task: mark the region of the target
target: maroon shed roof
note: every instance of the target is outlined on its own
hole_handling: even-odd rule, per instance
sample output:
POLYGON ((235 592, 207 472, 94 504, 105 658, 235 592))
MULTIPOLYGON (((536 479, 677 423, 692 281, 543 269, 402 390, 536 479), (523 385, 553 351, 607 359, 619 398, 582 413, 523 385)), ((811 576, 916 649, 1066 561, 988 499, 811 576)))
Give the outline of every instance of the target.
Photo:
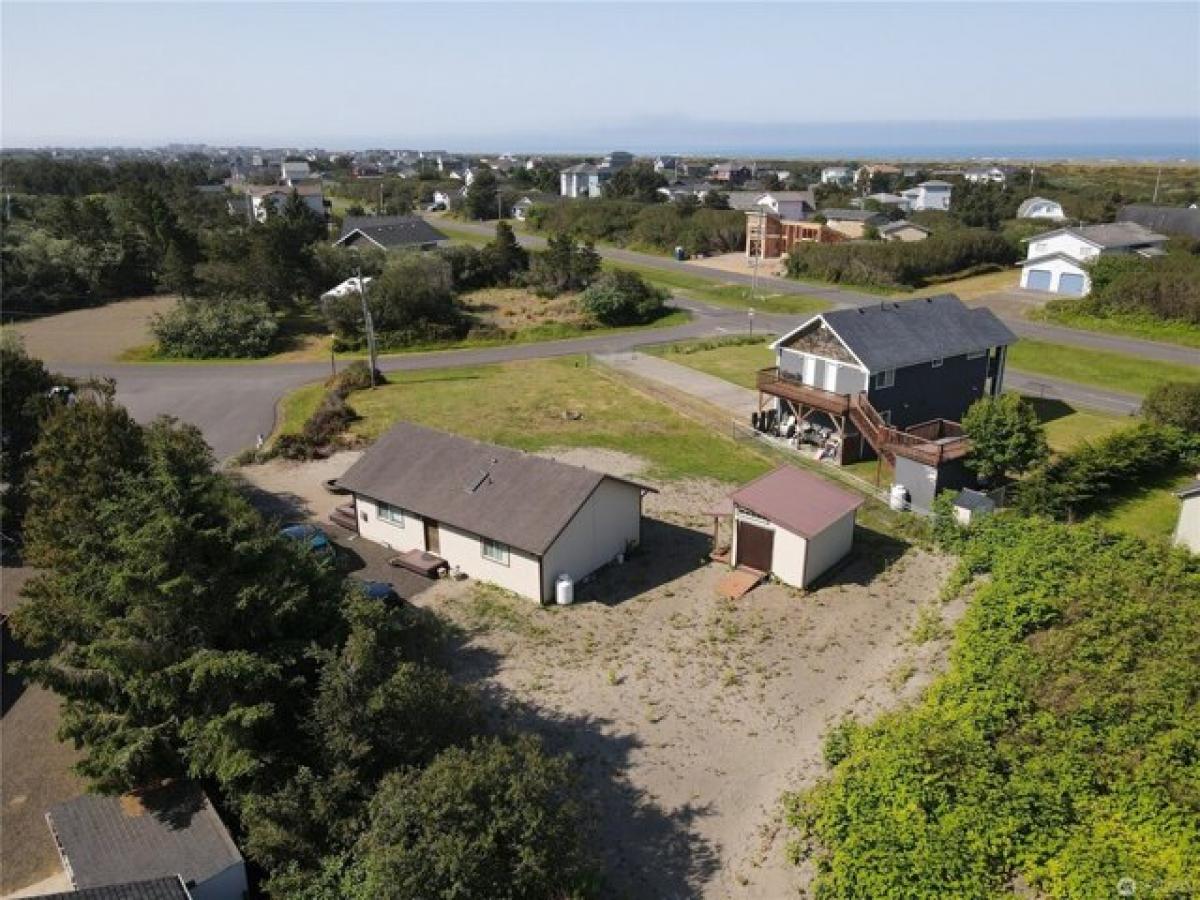
POLYGON ((814 537, 863 504, 864 500, 861 496, 834 486, 821 477, 790 466, 782 466, 749 483, 731 494, 731 499, 735 505, 807 538, 814 537))

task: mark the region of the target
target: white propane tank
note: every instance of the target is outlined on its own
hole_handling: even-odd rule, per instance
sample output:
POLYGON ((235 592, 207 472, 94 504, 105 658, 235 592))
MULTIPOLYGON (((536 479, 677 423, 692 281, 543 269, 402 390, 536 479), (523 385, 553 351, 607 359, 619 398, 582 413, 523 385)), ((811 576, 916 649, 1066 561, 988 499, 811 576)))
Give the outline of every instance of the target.
POLYGON ((889 498, 889 504, 892 510, 903 511, 908 508, 908 493, 904 485, 897 483, 891 487, 889 498))
POLYGON ((573 603, 574 595, 574 585, 573 580, 570 575, 564 573, 559 575, 556 580, 555 590, 556 603, 561 606, 569 605, 573 603))

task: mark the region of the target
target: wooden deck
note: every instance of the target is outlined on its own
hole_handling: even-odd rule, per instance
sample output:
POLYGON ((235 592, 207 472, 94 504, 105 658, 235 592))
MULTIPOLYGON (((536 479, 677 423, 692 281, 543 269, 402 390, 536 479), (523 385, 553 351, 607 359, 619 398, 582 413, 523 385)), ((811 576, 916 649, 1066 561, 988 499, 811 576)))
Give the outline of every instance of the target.
POLYGON ((844 415, 850 410, 850 395, 839 394, 813 387, 783 373, 776 366, 760 370, 757 374, 757 387, 759 391, 837 415, 844 415))

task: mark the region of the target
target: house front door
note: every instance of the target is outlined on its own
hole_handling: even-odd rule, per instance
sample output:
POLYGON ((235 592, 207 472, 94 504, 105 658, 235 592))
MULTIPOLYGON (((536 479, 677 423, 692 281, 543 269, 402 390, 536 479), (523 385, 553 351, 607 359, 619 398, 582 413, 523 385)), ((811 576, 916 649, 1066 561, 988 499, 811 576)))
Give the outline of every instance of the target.
POLYGON ((424 519, 424 528, 425 548, 427 552, 435 555, 440 553, 439 524, 436 520, 424 519))
POLYGON ((737 520, 737 565, 747 567, 767 574, 771 571, 773 551, 773 530, 742 520, 737 520))
POLYGON ((837 385, 838 365, 831 363, 826 363, 824 375, 824 390, 837 393, 837 385))

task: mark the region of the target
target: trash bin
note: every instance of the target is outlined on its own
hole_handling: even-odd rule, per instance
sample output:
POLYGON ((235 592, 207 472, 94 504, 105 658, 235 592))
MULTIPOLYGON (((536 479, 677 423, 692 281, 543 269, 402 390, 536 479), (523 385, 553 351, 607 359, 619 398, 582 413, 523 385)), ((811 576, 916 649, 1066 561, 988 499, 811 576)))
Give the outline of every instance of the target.
POLYGON ((570 575, 564 573, 559 575, 556 581, 556 590, 555 595, 557 605, 563 606, 573 604, 573 580, 570 575))

